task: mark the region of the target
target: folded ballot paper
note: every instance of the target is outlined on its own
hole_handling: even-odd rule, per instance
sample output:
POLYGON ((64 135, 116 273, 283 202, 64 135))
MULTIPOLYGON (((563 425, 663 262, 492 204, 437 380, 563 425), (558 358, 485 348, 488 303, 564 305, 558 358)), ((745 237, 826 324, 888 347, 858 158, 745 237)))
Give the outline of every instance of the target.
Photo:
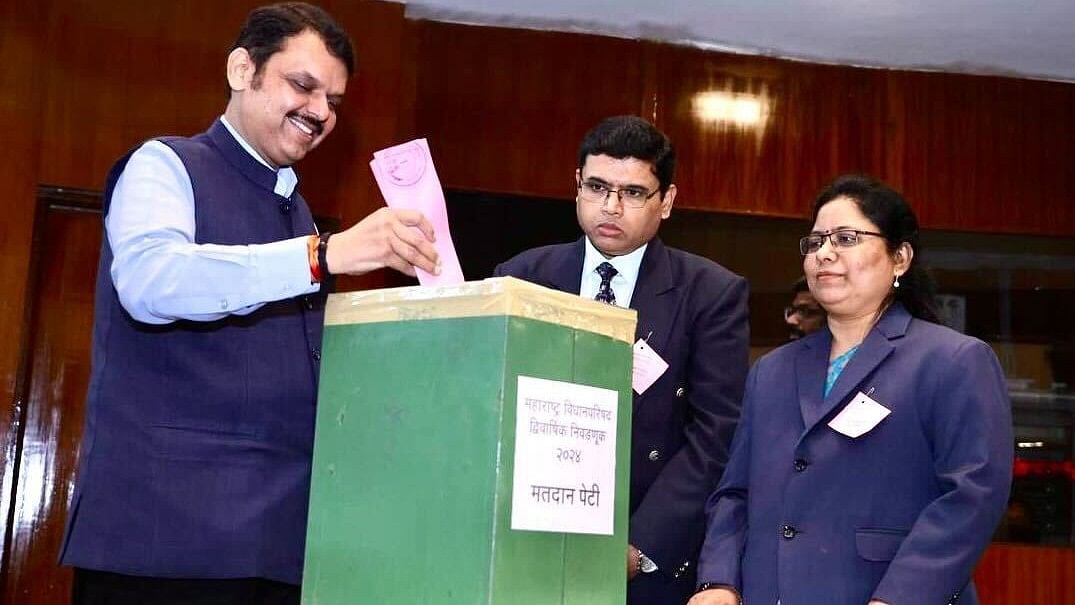
POLYGON ((444 195, 433 162, 426 139, 422 138, 375 152, 370 165, 388 207, 417 210, 423 213, 432 224, 436 238, 435 247, 441 260, 441 274, 436 276, 417 268, 417 276, 421 285, 453 285, 463 283, 464 278, 450 233, 444 195))

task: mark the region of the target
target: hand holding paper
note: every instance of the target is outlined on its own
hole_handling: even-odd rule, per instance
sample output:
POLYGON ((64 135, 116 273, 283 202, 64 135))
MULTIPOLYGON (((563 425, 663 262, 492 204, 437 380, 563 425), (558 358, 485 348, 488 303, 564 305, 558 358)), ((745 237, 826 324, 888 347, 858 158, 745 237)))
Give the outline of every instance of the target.
POLYGON ((387 205, 393 209, 417 211, 426 217, 431 225, 436 237, 433 244, 440 262, 440 274, 435 274, 421 264, 417 264, 417 277, 422 285, 450 285, 462 283, 464 278, 454 247, 449 228, 444 195, 425 139, 419 139, 375 152, 370 165, 387 205))
POLYGON ((434 273, 438 271, 439 259, 434 245, 435 235, 433 227, 427 218, 417 211, 381 208, 350 228, 330 237, 326 254, 327 269, 334 274, 360 275, 384 267, 390 267, 409 275, 415 275, 415 267, 434 273))

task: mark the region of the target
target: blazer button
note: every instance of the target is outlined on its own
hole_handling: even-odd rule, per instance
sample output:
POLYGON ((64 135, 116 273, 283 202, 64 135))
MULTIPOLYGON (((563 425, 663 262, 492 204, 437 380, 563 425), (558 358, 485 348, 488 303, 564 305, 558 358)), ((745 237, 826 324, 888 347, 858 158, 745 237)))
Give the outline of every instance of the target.
POLYGON ((659 451, 655 449, 656 450, 651 450, 648 455, 648 459, 653 462, 659 461, 660 457, 660 453, 659 451))
POLYGON ((314 360, 319 361, 320 361, 321 357, 321 351, 316 349, 312 351, 312 356, 314 360))
POLYGON ((808 463, 806 460, 799 458, 794 460, 793 465, 796 472, 801 472, 807 469, 808 463))
POLYGON ((795 528, 789 525, 784 525, 782 529, 782 535, 784 538, 789 540, 794 538, 798 532, 795 528))
POLYGON ((679 387, 675 392, 675 396, 679 398, 680 398, 684 397, 686 393, 685 388, 681 387, 679 387))

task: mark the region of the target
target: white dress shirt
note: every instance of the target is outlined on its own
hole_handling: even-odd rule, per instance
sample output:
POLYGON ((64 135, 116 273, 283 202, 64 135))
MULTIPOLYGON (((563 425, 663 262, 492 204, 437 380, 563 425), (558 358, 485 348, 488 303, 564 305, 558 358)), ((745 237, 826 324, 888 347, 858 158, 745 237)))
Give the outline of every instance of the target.
MULTIPOLYGON (((307 236, 256 245, 195 244, 195 201, 190 177, 178 155, 166 145, 158 141, 148 141, 132 154, 114 189, 105 221, 106 234, 113 253, 111 276, 122 305, 133 318, 143 323, 164 324, 178 320, 213 321, 231 314, 248 315, 266 303, 318 291, 320 284, 312 284, 307 251, 307 236)), ((277 170, 276 194, 289 197, 297 185, 297 176, 290 166, 277 170)), ((222 116, 221 120, 231 134, 252 157, 271 168, 222 116)), ((275 200, 266 198, 265 203, 276 204, 275 200)))
POLYGON ((601 281, 600 275, 596 271, 596 267, 605 262, 609 262, 617 270, 617 274, 611 279, 610 285, 615 296, 616 305, 622 307, 629 307, 637 280, 642 259, 648 243, 626 255, 607 258, 593 246, 588 236, 585 240, 585 251, 579 295, 585 298, 594 299, 598 292, 601 281))

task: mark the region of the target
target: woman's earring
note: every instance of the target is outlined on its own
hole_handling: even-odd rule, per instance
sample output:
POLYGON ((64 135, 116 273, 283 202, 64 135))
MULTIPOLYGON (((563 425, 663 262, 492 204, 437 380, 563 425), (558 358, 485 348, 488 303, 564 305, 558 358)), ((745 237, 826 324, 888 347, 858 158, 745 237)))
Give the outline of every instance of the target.
POLYGON ((896 275, 894 279, 893 286, 893 287, 898 289, 900 285, 899 280, 899 275, 896 275))

